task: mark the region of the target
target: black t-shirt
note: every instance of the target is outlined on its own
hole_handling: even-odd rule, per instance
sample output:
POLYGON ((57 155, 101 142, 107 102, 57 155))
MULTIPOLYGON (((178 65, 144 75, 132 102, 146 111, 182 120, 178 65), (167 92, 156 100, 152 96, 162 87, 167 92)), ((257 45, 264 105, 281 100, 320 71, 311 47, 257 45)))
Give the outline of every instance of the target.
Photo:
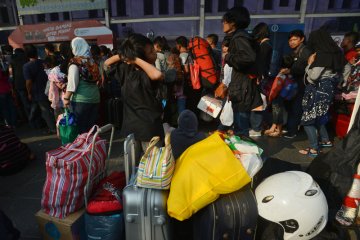
POLYGON ((122 88, 121 92, 124 104, 123 113, 123 123, 121 132, 123 136, 127 136, 129 134, 134 133, 135 139, 143 141, 150 141, 152 137, 157 136, 164 137, 162 122, 162 118, 163 110, 160 102, 156 97, 156 91, 149 78, 143 70, 135 70, 133 67, 126 64, 126 65, 121 66, 129 69, 124 69, 127 74, 123 75, 122 88))
POLYGON ((26 62, 26 58, 24 54, 16 54, 18 55, 13 55, 11 59, 10 64, 12 68, 13 74, 14 86, 16 90, 25 90, 25 81, 23 71, 23 67, 26 62))
POLYGON ((272 55, 272 47, 269 41, 270 40, 268 40, 259 44, 256 50, 256 62, 255 62, 257 71, 257 75, 260 79, 261 76, 267 77, 269 73, 270 66, 272 55))
POLYGON ((43 63, 43 61, 39 59, 36 60, 27 62, 23 67, 23 72, 25 80, 31 80, 32 82, 32 90, 31 92, 33 101, 42 101, 47 99, 47 98, 44 92, 45 90, 48 79, 47 75, 44 70, 43 63))

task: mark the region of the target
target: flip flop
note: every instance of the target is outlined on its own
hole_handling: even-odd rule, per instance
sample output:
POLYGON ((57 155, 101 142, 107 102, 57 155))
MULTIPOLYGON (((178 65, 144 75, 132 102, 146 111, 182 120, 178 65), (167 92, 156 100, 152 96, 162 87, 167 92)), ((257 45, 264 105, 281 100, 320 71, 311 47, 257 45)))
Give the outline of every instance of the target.
POLYGON ((300 150, 299 151, 300 154, 305 155, 312 157, 316 157, 318 155, 319 151, 311 148, 308 148, 300 150), (317 152, 312 152, 311 150, 315 151, 317 152))

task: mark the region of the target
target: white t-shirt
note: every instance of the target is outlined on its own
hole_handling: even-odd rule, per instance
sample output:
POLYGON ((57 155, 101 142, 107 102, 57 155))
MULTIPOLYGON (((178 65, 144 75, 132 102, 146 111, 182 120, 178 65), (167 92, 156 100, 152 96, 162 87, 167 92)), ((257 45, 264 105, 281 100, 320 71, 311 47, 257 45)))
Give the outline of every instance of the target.
POLYGON ((181 60, 181 64, 183 65, 186 65, 187 63, 188 56, 189 54, 185 52, 182 52, 182 54, 181 52, 179 56, 181 60))

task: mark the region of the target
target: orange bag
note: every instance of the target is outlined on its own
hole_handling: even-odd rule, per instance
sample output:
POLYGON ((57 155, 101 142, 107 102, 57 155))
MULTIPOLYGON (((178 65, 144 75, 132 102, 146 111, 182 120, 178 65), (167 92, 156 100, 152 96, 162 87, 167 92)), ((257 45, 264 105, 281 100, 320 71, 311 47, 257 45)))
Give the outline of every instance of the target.
POLYGON ((189 42, 188 48, 191 55, 195 63, 196 61, 200 68, 200 78, 201 86, 205 88, 213 88, 218 81, 218 75, 216 69, 216 65, 212 55, 212 50, 210 46, 206 40, 202 38, 198 37, 193 37, 189 42))

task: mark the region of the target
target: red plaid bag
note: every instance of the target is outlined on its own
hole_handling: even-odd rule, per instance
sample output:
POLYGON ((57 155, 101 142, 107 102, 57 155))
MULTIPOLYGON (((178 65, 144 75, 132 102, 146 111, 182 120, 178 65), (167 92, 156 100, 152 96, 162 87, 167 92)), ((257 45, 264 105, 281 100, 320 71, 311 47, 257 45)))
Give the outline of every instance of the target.
MULTIPOLYGON (((51 216, 59 218, 64 218, 71 213, 76 211, 82 207, 84 203, 84 190, 88 177, 88 173, 90 161, 93 138, 94 137, 92 133, 95 127, 87 133, 82 134, 77 137, 74 142, 50 151, 46 153, 46 169, 47 175, 43 189, 41 204, 43 211, 51 216)), ((105 140, 102 140, 98 137, 95 142, 93 161, 91 172, 92 178, 105 170, 105 160, 107 155, 106 151, 105 140)))

